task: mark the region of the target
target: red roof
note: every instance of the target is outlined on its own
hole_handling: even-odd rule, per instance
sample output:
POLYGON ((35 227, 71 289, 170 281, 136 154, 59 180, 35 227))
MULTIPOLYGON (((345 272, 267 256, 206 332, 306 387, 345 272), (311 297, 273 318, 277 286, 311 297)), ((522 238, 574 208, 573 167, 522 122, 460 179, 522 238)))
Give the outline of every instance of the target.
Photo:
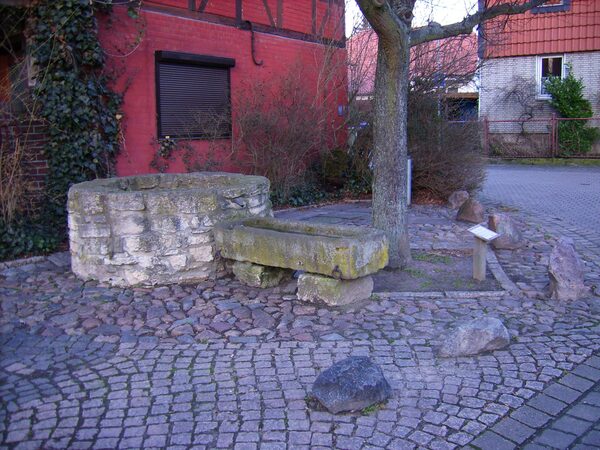
MULTIPOLYGON (((477 68, 478 61, 477 56, 477 38, 475 34, 463 36, 456 37, 425 43, 411 48, 411 64, 410 68, 411 78, 420 77, 430 77, 435 73, 440 73, 448 77, 471 76, 477 68)), ((376 34, 373 30, 369 29, 357 33, 347 41, 347 49, 349 61, 348 77, 350 85, 349 91, 358 95, 369 95, 373 93, 376 67, 378 39, 376 34)))
POLYGON ((539 8, 526 13, 509 17, 507 20, 499 19, 486 24, 485 29, 488 40, 485 54, 487 58, 590 51, 600 50, 600 0, 564 0, 564 11, 552 12, 551 7, 546 7, 548 12, 543 12, 545 8, 539 8))

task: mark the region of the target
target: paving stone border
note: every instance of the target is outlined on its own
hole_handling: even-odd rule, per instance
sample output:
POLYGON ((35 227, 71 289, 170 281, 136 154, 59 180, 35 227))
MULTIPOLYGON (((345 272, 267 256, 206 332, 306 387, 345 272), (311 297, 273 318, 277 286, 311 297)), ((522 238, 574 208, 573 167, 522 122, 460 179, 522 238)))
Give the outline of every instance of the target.
POLYGON ((23 258, 1 262, 0 263, 0 270, 17 267, 23 266, 25 265, 38 263, 42 262, 50 256, 33 256, 31 257, 23 258))
POLYGON ((600 447, 600 357, 594 354, 573 370, 551 383, 541 392, 477 437, 471 444, 477 448, 487 449, 510 450, 518 448, 533 450, 552 448, 561 449, 573 448, 580 450, 600 447))

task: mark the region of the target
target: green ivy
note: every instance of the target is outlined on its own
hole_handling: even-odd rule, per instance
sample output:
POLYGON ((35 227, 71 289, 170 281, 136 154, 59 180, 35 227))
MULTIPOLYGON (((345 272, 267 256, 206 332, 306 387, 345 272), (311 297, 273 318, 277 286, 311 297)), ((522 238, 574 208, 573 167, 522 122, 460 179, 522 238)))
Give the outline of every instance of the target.
MULTIPOLYGON (((571 71, 564 79, 553 77, 546 81, 545 88, 551 96, 550 105, 564 118, 589 118, 593 116, 593 110, 590 101, 584 98, 583 93, 584 86, 582 80, 576 79, 571 71)), ((587 120, 570 120, 566 121, 559 121, 558 128, 559 147, 563 156, 588 153, 596 140, 600 137, 600 132, 595 128, 587 127, 587 120)))
POLYGON ((62 239, 57 235, 56 230, 46 224, 41 222, 20 219, 8 224, 0 220, 0 260, 11 259, 29 254, 46 253, 56 250, 62 239))
POLYGON ((35 3, 31 10, 30 49, 38 70, 37 82, 33 94, 39 109, 38 113, 47 123, 48 142, 46 150, 49 171, 47 181, 47 218, 55 223, 59 229, 64 230, 66 214, 66 195, 71 184, 109 175, 114 158, 119 148, 119 132, 118 113, 121 103, 121 96, 108 89, 108 79, 104 72, 104 56, 98 40, 96 19, 92 3, 79 0, 42 0, 35 3))

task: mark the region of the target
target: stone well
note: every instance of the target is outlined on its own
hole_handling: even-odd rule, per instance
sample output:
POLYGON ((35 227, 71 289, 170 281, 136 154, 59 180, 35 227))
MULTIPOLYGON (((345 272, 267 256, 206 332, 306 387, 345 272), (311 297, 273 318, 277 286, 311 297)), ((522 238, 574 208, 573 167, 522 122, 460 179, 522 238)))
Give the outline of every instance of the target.
POLYGON ((151 285, 196 282, 215 276, 217 268, 212 229, 215 223, 226 220, 237 220, 255 216, 272 216, 269 194, 269 181, 264 177, 227 173, 203 172, 183 174, 159 174, 95 180, 74 185, 69 191, 68 200, 70 245, 73 272, 84 280, 94 279, 117 286, 151 285))

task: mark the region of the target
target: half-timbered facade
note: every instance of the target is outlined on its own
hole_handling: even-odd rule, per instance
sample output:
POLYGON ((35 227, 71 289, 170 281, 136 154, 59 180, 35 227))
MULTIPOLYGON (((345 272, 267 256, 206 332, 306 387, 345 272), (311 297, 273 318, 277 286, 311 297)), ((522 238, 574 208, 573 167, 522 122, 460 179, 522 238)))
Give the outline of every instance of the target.
MULTIPOLYGON (((237 100, 244 96, 252 82, 276 83, 293 71, 302 70, 302 89, 307 97, 317 95, 324 70, 339 70, 339 76, 346 79, 344 64, 331 65, 330 53, 334 51, 338 60, 345 58, 344 23, 344 0, 144 0, 139 11, 139 18, 133 21, 127 16, 127 8, 116 6, 107 20, 101 20, 101 39, 108 55, 108 64, 114 67, 119 80, 118 90, 124 91, 123 118, 123 148, 117 163, 117 174, 128 175, 153 171, 152 161, 160 142, 171 138, 184 143, 188 151, 174 154, 167 170, 177 172, 189 169, 189 158, 195 159, 199 168, 214 149, 214 138, 219 138, 221 150, 236 135, 235 121, 225 120, 215 125, 214 116, 235 117, 237 100)), ((328 96, 332 127, 340 122, 346 100, 345 82, 339 84, 339 92, 328 96)), ((219 159, 223 170, 238 170, 228 151, 209 157, 219 159)))

